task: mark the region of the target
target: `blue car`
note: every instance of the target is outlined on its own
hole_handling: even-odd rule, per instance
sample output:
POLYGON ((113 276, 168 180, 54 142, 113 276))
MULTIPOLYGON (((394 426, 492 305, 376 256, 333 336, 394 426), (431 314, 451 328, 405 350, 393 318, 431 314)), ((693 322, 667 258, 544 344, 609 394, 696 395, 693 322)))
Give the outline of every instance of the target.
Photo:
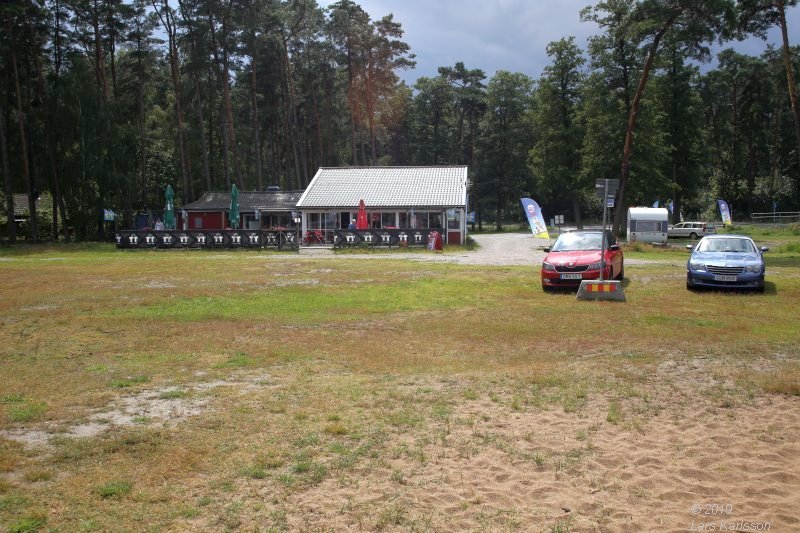
POLYGON ((706 288, 750 289, 760 292, 764 292, 765 264, 762 254, 769 249, 765 247, 757 248, 752 239, 741 235, 710 235, 702 238, 695 247, 686 245, 692 252, 687 265, 687 289, 706 288))

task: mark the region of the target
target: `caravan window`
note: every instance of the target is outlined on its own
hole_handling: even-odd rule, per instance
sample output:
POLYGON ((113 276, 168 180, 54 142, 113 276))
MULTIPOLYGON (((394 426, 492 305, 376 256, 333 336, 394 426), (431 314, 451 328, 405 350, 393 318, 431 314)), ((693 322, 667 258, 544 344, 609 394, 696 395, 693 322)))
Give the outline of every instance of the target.
POLYGON ((635 231, 640 232, 657 232, 661 231, 661 223, 657 221, 636 221, 636 226, 635 231))

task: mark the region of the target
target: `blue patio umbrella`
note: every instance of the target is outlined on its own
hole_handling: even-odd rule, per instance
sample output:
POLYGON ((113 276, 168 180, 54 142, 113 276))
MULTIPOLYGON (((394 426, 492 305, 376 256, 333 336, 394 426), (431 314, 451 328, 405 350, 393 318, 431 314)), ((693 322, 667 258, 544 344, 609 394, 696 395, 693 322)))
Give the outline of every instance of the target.
POLYGON ((231 193, 231 201, 229 213, 229 226, 235 229, 239 227, 240 217, 238 201, 238 194, 239 196, 238 188, 233 183, 231 193))
POLYGON ((164 216, 164 228, 170 230, 174 230, 176 226, 176 220, 174 210, 174 194, 173 190, 170 185, 167 185, 165 193, 166 206, 164 216))

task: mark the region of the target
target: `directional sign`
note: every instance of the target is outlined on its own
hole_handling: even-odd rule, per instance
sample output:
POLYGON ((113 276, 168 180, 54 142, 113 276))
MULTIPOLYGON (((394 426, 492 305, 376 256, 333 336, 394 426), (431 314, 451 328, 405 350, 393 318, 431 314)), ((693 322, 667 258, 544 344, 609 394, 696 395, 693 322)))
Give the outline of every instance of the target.
POLYGON ((613 208, 615 204, 615 199, 614 197, 610 197, 606 199, 606 207, 611 208, 613 208))

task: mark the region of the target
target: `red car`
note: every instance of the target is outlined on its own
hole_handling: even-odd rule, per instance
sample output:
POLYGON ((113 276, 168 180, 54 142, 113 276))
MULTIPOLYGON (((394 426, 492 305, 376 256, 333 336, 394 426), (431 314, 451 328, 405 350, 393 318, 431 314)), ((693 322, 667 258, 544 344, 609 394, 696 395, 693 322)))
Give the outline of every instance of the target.
MULTIPOLYGON (((580 230, 561 234, 551 248, 544 248, 548 253, 544 260, 541 270, 541 278, 543 290, 562 287, 567 288, 578 288, 584 279, 594 280, 599 278, 601 263, 602 230, 580 230)), ((624 276, 624 270, 623 253, 616 239, 610 231, 606 231, 605 269, 603 278, 607 280, 612 279, 622 280, 624 276)))

